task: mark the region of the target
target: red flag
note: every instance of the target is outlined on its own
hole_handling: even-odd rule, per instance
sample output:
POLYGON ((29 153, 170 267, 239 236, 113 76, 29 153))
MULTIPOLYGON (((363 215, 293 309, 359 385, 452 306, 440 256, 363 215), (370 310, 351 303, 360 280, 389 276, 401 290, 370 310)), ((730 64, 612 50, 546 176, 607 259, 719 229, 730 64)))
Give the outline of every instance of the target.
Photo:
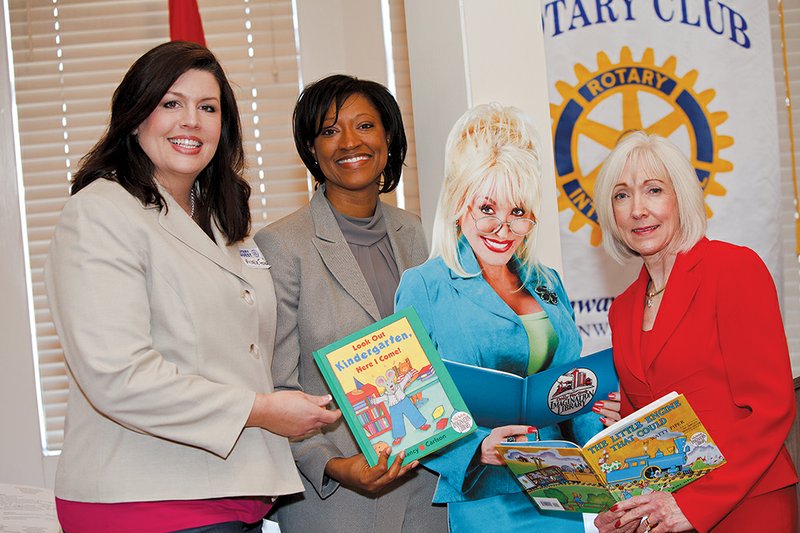
POLYGON ((205 46, 205 42, 204 33, 197 3, 197 0, 169 0, 169 10, 170 38, 172 41, 181 40, 194 42, 205 46))

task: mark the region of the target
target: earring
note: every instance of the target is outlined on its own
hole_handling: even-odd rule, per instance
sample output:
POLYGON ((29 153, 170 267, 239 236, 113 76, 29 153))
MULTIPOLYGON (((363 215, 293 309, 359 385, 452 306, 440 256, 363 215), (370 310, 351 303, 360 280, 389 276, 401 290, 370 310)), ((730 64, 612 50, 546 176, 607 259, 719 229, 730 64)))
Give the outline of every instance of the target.
POLYGON ((388 153, 388 157, 391 157, 392 155, 390 150, 388 153))
POLYGON ((318 164, 317 160, 313 160, 315 161, 313 163, 315 167, 319 165, 318 164))

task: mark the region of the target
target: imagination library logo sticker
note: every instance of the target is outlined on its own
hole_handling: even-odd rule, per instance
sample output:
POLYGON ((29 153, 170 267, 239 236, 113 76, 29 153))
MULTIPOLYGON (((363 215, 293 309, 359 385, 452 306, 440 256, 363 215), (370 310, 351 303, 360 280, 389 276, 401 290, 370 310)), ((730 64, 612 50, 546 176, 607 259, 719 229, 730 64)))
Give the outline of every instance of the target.
POLYGON ((457 411, 452 414, 451 420, 451 425, 455 431, 461 434, 465 433, 471 429, 473 424, 472 418, 470 414, 462 411, 457 411))
MULTIPOLYGON (((734 138, 717 134, 717 127, 729 118, 726 112, 710 112, 707 107, 717 94, 714 89, 696 91, 694 85, 700 74, 694 69, 681 76, 677 74, 677 58, 671 55, 662 65, 657 65, 652 47, 645 50, 641 60, 635 60, 628 46, 621 48, 619 63, 613 63, 605 52, 597 53, 597 69, 593 70, 581 64, 573 65, 578 82, 574 86, 559 80, 555 87, 564 100, 559 105, 551 104, 559 210, 572 211, 573 216, 568 228, 574 233, 587 224, 591 229, 590 241, 593 246, 599 245, 602 239, 593 198, 595 181, 603 161, 622 135, 630 130, 641 130, 668 138, 674 135, 688 139, 690 159, 705 195, 724 196, 727 190, 715 180, 716 174, 733 170, 733 164, 720 158, 719 151, 732 145, 734 138)), ((711 209, 706 205, 706 213, 711 216, 711 209)))
POLYGON ((560 376, 550 389, 548 396, 548 407, 555 415, 569 415, 577 412, 591 402, 597 389, 598 380, 595 373, 587 368, 574 368, 560 376))

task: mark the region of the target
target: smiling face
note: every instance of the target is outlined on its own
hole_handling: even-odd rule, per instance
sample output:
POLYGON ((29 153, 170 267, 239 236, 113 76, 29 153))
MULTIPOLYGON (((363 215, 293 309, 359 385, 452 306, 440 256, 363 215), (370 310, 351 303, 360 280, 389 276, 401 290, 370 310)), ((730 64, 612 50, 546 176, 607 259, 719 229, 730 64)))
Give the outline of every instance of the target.
POLYGON ((187 71, 179 77, 162 98, 158 105, 137 129, 138 142, 155 167, 155 179, 169 188, 173 183, 192 182, 211 160, 216 152, 221 130, 220 89, 217 80, 210 72, 192 69, 187 71))
POLYGON ((644 258, 669 253, 679 230, 679 219, 677 199, 673 185, 665 170, 656 172, 647 172, 642 169, 635 168, 628 162, 616 182, 612 192, 612 205, 615 221, 622 241, 632 250, 644 258))
POLYGON ((333 205, 339 209, 340 200, 346 198, 352 199, 364 195, 377 201, 380 176, 387 164, 388 152, 388 139, 378 111, 367 98, 359 94, 353 94, 342 103, 337 119, 335 105, 331 105, 326 114, 321 133, 314 140, 312 151, 326 179, 326 195, 333 205))
POLYGON ((466 212, 459 220, 461 230, 471 247, 481 268, 505 266, 526 237, 517 235, 510 231, 508 224, 503 224, 497 232, 489 235, 482 235, 476 227, 475 220, 485 216, 497 216, 501 221, 510 222, 516 218, 524 218, 535 219, 530 212, 509 202, 501 201, 497 202, 490 198, 473 200, 466 212))

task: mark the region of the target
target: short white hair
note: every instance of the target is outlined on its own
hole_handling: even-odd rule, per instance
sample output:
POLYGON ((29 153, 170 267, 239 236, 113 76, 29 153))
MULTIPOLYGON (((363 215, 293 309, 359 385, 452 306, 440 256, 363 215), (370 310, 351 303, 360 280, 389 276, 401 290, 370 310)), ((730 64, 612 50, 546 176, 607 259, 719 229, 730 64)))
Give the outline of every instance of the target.
MULTIPOLYGON (((447 266, 459 275, 465 277, 477 276, 480 272, 466 272, 458 257, 458 242, 462 232, 457 223, 476 199, 491 198, 496 202, 512 204, 526 210, 538 219, 541 201, 541 163, 539 139, 532 121, 517 108, 491 103, 476 106, 464 113, 452 128, 447 140, 445 158, 445 176, 439 198, 433 229, 431 257, 441 257, 447 266)), ((535 268, 541 272, 533 252, 535 245, 535 229, 522 242, 516 251, 517 257, 529 273, 535 268)))
POLYGON ((642 172, 649 177, 668 180, 675 190, 679 223, 677 237, 670 245, 671 251, 677 253, 689 251, 705 234, 707 224, 703 191, 695 171, 690 161, 675 144, 661 136, 640 131, 635 131, 624 135, 606 159, 595 182, 594 201, 599 222, 602 230, 604 247, 608 254, 619 263, 624 263, 628 258, 640 255, 626 245, 615 219, 613 208, 613 189, 628 163, 634 171, 642 172))

